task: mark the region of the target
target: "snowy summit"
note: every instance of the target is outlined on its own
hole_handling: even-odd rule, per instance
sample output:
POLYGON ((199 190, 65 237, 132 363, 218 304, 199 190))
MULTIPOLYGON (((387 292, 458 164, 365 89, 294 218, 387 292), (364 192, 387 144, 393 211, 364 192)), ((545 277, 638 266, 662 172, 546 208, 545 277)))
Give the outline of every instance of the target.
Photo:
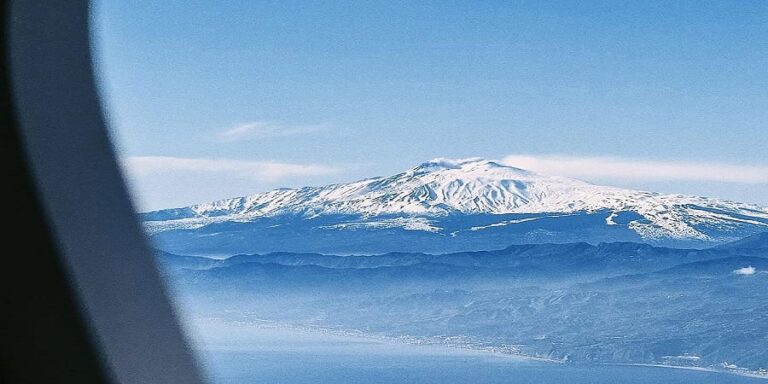
MULTIPOLYGON (((226 222, 249 223, 272 221, 314 223, 316 231, 343 230, 385 230, 399 229, 434 233, 456 238, 468 232, 474 237, 485 231, 495 239, 515 243, 528 239, 532 242, 547 241, 547 233, 584 232, 592 233, 583 241, 635 240, 648 242, 683 241, 717 243, 768 229, 768 210, 754 205, 701 197, 671 195, 596 185, 569 178, 544 175, 483 159, 474 158, 461 160, 433 159, 394 176, 373 178, 344 184, 278 190, 181 208, 146 213, 143 217, 152 233, 158 234, 169 231, 204 231, 205 227, 226 222)), ((565 236, 566 240, 578 240, 578 236, 565 236)))

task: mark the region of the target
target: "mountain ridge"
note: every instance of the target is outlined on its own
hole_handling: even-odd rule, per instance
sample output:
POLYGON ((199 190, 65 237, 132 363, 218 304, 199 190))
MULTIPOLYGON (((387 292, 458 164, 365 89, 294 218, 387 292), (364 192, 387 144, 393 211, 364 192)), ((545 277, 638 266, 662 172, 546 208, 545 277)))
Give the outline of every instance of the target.
MULTIPOLYGON (((460 160, 434 159, 392 176, 372 178, 341 184, 293 189, 279 189, 257 194, 178 208, 145 213, 140 216, 152 235, 178 231, 194 231, 224 223, 239 224, 271 220, 273 225, 291 225, 313 223, 315 231, 370 231, 383 233, 396 230, 455 237, 478 237, 467 232, 483 232, 495 238, 503 231, 526 235, 512 242, 540 242, 553 237, 535 230, 564 235, 557 222, 573 227, 579 225, 569 216, 590 217, 600 216, 600 220, 588 220, 596 235, 582 234, 588 242, 627 240, 662 244, 666 242, 697 243, 703 246, 726 242, 768 229, 768 209, 755 205, 702 197, 657 193, 597 185, 574 179, 544 175, 489 160, 474 158, 460 160)), ((578 238, 572 230, 564 241, 578 238)))

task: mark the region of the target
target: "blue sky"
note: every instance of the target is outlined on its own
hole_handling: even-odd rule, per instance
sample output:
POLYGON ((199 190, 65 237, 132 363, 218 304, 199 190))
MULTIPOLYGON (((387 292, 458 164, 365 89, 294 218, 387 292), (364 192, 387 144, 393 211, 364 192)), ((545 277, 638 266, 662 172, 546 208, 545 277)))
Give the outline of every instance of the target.
POLYGON ((506 2, 502 1, 452 2, 132 1, 100 0, 94 8, 94 43, 100 82, 119 151, 124 158, 140 209, 156 209, 252 193, 283 186, 314 185, 396 173, 434 157, 507 159, 537 170, 577 177, 594 182, 669 192, 716 196, 768 205, 768 27, 768 3, 760 1, 716 2, 506 2))

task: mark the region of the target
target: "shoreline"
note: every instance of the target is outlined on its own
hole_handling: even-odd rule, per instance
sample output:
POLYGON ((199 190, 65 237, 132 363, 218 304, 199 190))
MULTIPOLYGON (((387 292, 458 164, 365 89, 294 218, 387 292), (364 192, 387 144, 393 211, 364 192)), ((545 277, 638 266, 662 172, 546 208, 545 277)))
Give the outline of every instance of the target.
POLYGON ((618 366, 629 366, 674 369, 727 374, 760 379, 768 379, 768 373, 741 368, 690 366, 655 363, 621 363, 599 362, 570 362, 566 360, 549 358, 521 353, 513 346, 502 345, 498 346, 483 342, 479 342, 460 336, 427 337, 421 336, 396 336, 376 335, 353 329, 338 329, 323 327, 280 323, 265 319, 231 320, 216 317, 192 318, 192 323, 198 325, 202 322, 213 322, 222 325, 238 327, 251 327, 257 329, 271 329, 329 336, 353 338, 385 343, 391 343, 403 345, 441 347, 457 350, 470 351, 490 354, 495 356, 537 362, 559 364, 618 366))
POLYGON ((227 320, 219 318, 196 318, 196 323, 202 320, 208 321, 212 320, 220 324, 238 327, 252 327, 256 329, 271 329, 307 333, 309 334, 361 339, 370 341, 419 347, 439 347, 457 350, 484 353, 500 357, 529 361, 533 361, 558 364, 565 364, 566 361, 516 352, 514 348, 507 346, 498 346, 469 341, 461 342, 462 337, 449 336, 441 337, 408 336, 410 335, 397 336, 376 335, 353 329, 338 329, 323 327, 280 323, 262 319, 251 319, 247 321, 237 320, 227 320))
POLYGON ((675 369, 707 372, 728 374, 753 378, 764 379, 768 380, 768 373, 763 374, 759 371, 755 371, 741 368, 731 368, 711 366, 710 367, 692 366, 673 365, 653 363, 602 363, 602 365, 629 366, 649 367, 671 369, 675 369))

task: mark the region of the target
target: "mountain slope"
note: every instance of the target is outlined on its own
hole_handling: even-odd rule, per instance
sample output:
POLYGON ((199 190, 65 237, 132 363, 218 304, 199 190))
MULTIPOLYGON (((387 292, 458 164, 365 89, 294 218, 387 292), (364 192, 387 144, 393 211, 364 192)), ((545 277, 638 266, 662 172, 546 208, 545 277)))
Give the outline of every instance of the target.
POLYGON ((654 244, 704 246, 728 241, 768 229, 768 210, 752 205, 708 198, 654 193, 591 184, 573 179, 543 175, 481 159, 455 160, 436 159, 393 176, 368 179, 350 183, 297 189, 284 189, 187 207, 144 213, 142 218, 150 232, 166 250, 196 253, 228 253, 274 251, 379 252, 407 250, 434 252, 497 248, 500 244, 550 242, 644 241, 654 244), (341 247, 328 247, 328 242, 345 244, 341 247), (410 242, 410 249, 398 249, 405 242, 410 242))
POLYGON ((763 255, 768 254, 768 232, 763 232, 741 239, 737 241, 721 245, 719 248, 736 251, 753 252, 762 252, 763 255))

